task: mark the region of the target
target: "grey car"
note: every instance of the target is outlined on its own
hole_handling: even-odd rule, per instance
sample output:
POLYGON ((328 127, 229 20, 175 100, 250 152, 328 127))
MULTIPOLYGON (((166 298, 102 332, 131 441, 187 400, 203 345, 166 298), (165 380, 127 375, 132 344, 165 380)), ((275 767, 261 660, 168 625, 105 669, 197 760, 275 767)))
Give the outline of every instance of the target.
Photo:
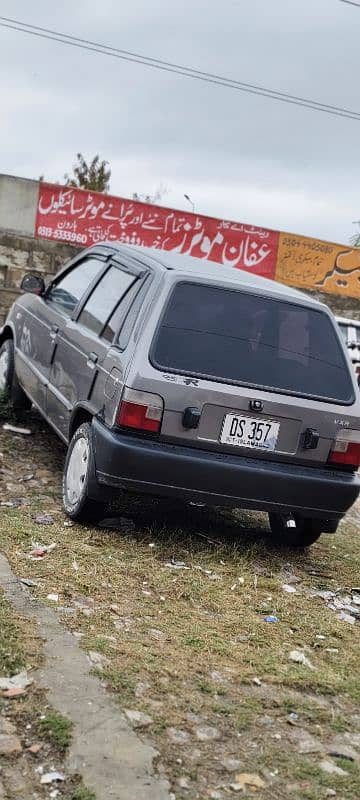
POLYGON ((16 300, 0 333, 0 389, 9 393, 18 408, 33 403, 68 446, 63 479, 63 500, 66 513, 74 520, 95 522, 105 517, 107 503, 120 491, 147 493, 211 505, 268 511, 273 535, 290 546, 308 546, 324 532, 333 532, 360 492, 357 473, 360 457, 359 391, 338 326, 327 306, 282 285, 251 274, 168 252, 108 243, 87 249, 68 262, 46 288, 40 277, 29 275, 23 279, 24 294, 16 300))

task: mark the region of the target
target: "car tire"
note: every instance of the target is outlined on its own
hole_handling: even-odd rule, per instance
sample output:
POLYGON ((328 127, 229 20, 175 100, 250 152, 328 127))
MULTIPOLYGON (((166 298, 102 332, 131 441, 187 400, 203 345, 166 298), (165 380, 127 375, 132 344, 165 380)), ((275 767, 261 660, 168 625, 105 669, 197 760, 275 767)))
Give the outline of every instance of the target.
POLYGON ((0 347, 0 391, 10 403, 15 412, 22 412, 31 408, 31 402, 19 384, 15 371, 14 344, 12 339, 6 339, 0 347))
POLYGON ((270 513, 269 518, 270 526, 273 538, 278 544, 293 548, 305 548, 310 546, 320 538, 322 531, 317 521, 309 518, 302 518, 295 515, 294 518, 296 523, 296 527, 287 527, 286 520, 286 516, 276 513, 270 513))
POLYGON ((68 516, 74 521, 95 524, 106 517, 107 503, 95 500, 89 497, 89 488, 95 478, 94 458, 91 427, 90 423, 83 423, 75 432, 70 442, 66 457, 63 474, 63 505, 68 516))

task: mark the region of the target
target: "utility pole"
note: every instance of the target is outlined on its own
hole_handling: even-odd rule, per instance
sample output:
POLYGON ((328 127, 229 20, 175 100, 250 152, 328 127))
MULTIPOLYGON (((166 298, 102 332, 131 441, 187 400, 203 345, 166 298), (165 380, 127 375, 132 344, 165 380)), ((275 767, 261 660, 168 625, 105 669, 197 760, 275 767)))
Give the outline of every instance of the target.
POLYGON ((184 194, 184 198, 188 201, 192 208, 192 213, 195 213, 195 205, 188 194, 184 194))

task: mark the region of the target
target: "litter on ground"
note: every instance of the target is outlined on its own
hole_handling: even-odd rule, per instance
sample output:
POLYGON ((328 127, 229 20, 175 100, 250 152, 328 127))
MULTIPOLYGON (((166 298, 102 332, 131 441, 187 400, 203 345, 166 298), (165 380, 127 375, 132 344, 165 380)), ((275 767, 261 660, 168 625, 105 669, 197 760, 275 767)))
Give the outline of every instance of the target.
POLYGON ((32 684, 33 680, 28 677, 27 671, 23 671, 11 677, 0 677, 0 690, 7 690, 15 688, 20 689, 24 689, 28 686, 32 684))
POLYGON ((31 430, 27 428, 18 427, 10 424, 6 422, 3 426, 3 430, 14 433, 24 435, 31 435, 31 430))
POLYGON ((42 784, 50 784, 54 782, 61 782, 66 780, 66 776, 60 772, 54 771, 53 772, 49 772, 42 775, 40 782, 42 784))
POLYGON ((296 593, 296 588, 293 586, 289 584, 283 584, 282 587, 283 591, 284 591, 287 593, 296 593))
POLYGON ((47 513, 39 513, 41 514, 37 514, 35 518, 35 522, 38 524, 45 525, 50 525, 54 524, 54 519, 52 515, 47 513))
POLYGON ((32 549, 29 554, 29 558, 32 560, 40 560, 55 549, 57 543, 52 543, 49 545, 45 545, 38 542, 32 542, 32 549))
POLYGON ((294 662, 307 667, 313 670, 317 668, 313 666, 313 665, 305 655, 303 651, 299 650, 292 650, 289 655, 289 659, 294 662))

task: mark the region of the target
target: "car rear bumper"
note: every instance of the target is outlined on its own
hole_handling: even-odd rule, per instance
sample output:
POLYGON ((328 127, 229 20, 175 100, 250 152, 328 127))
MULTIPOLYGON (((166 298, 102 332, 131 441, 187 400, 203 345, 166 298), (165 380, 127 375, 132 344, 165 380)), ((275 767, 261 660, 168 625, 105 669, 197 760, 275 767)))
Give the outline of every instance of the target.
POLYGON ((96 477, 100 495, 108 487, 167 496, 174 496, 180 499, 202 502, 209 505, 226 505, 251 509, 284 513, 295 512, 308 516, 330 519, 337 519, 344 515, 359 495, 360 483, 357 474, 318 468, 297 466, 206 451, 199 449, 154 441, 129 434, 114 432, 95 419, 93 425, 96 477))

